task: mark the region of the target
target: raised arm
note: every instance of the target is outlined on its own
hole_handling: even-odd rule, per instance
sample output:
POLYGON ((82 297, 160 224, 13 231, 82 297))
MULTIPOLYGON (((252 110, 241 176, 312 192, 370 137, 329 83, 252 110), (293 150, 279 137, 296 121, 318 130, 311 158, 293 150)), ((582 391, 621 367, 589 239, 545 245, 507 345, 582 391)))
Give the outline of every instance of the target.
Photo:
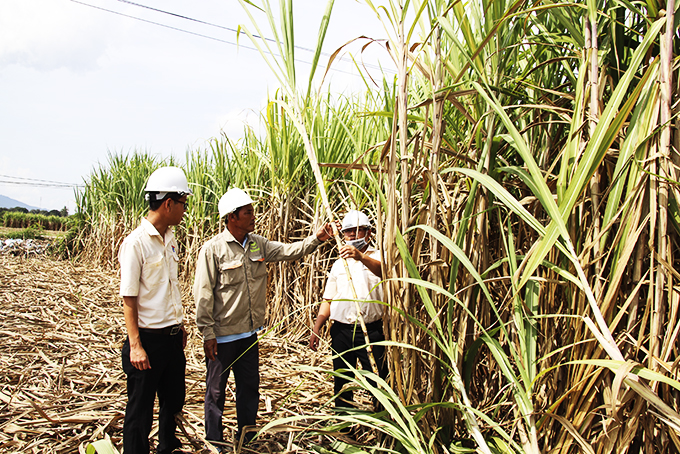
POLYGON ((352 258, 364 264, 372 273, 378 277, 382 278, 381 262, 377 260, 365 253, 363 253, 354 247, 350 245, 343 245, 339 252, 341 257, 347 259, 352 258))

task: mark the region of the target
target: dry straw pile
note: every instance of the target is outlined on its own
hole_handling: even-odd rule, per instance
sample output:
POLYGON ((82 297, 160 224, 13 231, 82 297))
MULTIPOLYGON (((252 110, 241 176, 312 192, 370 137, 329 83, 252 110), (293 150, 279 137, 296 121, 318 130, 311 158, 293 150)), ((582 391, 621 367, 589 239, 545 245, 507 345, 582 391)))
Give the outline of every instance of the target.
MULTIPOLYGON (((118 280, 116 273, 43 257, 29 258, 0 254, 0 404, 0 452, 45 453, 84 452, 87 443, 109 436, 116 447, 120 448, 125 401, 125 378, 120 365, 120 350, 125 334, 122 308, 117 294, 118 280)), ((269 332, 262 340, 260 351, 262 373, 260 419, 261 424, 286 416, 319 414, 331 396, 332 382, 328 376, 318 373, 300 373, 298 365, 321 365, 330 369, 328 352, 313 353, 306 346, 306 339, 280 338, 269 332)), ((182 420, 184 450, 202 452, 204 373, 202 342, 193 323, 193 307, 188 290, 184 288, 186 315, 191 333, 187 350, 187 397, 182 420)), ((253 446, 243 448, 242 452, 308 452, 312 444, 327 444, 330 438, 312 434, 303 427, 288 427, 287 431, 265 434, 253 446)), ((234 387, 230 380, 230 394, 225 411, 227 434, 235 428, 234 387)), ((365 434, 364 442, 370 445, 370 434, 365 434)))

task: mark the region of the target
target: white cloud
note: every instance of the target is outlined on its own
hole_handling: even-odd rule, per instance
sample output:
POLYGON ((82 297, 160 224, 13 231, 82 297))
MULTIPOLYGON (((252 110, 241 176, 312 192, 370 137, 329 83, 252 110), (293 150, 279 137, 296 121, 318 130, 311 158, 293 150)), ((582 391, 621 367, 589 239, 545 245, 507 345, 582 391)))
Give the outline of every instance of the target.
POLYGON ((45 71, 60 68, 68 68, 75 71, 90 70, 98 66, 97 60, 106 52, 107 37, 118 28, 105 15, 95 15, 78 4, 62 0, 3 0, 0 4, 0 65, 15 64, 34 68, 45 71))

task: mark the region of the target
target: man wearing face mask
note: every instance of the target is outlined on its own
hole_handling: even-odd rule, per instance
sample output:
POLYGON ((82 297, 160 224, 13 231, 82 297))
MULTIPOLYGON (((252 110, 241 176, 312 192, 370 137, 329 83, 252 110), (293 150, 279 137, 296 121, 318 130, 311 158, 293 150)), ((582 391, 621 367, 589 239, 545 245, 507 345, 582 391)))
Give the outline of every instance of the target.
MULTIPOLYGON (((342 224, 342 232, 346 243, 339 251, 341 257, 346 259, 357 299, 365 301, 360 306, 371 344, 385 340, 382 325, 383 305, 367 301, 383 301, 383 291, 380 283, 382 277, 380 252, 369 245, 371 234, 371 224, 367 215, 360 211, 352 210, 345 215, 342 224)), ((365 370, 372 370, 366 349, 351 350, 358 346, 365 345, 365 340, 356 311, 356 306, 343 261, 339 258, 333 265, 324 291, 323 298, 310 340, 310 348, 316 352, 319 342, 319 332, 328 318, 333 321, 330 329, 331 347, 334 353, 340 355, 333 360, 333 370, 346 369, 348 364, 356 368, 357 358, 365 370)), ((337 396, 335 402, 336 408, 353 406, 352 391, 346 391, 338 395, 347 381, 337 376, 334 379, 334 392, 337 396)), ((384 363, 385 346, 371 345, 379 375, 384 379, 388 373, 384 363)))

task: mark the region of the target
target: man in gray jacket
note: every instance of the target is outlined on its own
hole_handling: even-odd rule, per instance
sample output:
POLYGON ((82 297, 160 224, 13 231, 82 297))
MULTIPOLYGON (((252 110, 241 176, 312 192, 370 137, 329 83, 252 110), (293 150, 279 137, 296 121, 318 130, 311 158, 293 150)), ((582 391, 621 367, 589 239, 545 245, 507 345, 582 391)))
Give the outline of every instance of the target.
MULTIPOLYGON (((265 263, 297 259, 314 251, 321 243, 331 237, 332 231, 330 224, 326 224, 317 230, 316 234, 296 243, 286 244, 275 242, 251 233, 255 228, 255 216, 252 199, 241 189, 232 188, 221 198, 218 207, 220 217, 226 216, 226 229, 205 243, 199 253, 193 290, 197 309, 197 325, 203 336, 207 370, 205 402, 204 407, 206 440, 215 442, 218 447, 222 445, 223 439, 222 417, 225 400, 225 392, 229 371, 233 369, 236 387, 237 432, 235 441, 240 440, 245 426, 255 425, 259 400, 259 356, 257 332, 263 329, 266 309, 267 271, 265 263)), ((252 433, 243 435, 246 442, 252 438, 252 433)))

